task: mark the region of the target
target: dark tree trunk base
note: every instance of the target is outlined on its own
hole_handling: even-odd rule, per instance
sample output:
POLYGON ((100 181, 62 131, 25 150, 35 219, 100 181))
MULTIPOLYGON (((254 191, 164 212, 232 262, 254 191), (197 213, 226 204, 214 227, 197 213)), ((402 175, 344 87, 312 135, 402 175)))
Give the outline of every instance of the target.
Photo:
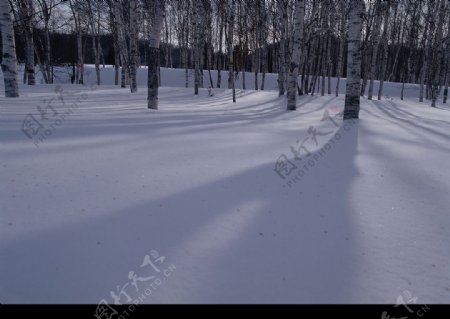
POLYGON ((357 119, 359 118, 360 104, 360 97, 358 96, 346 96, 345 101, 344 117, 343 115, 344 120, 351 119, 357 119))
POLYGON ((159 60, 159 48, 150 47, 148 55, 148 108, 158 110, 158 101, 159 79, 159 74, 158 70, 160 61, 159 60))

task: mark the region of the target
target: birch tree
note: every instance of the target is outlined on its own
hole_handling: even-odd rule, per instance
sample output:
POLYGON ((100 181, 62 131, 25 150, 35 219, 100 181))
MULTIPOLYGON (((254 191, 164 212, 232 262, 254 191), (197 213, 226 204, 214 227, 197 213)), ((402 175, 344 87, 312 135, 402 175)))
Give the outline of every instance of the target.
POLYGON ((151 22, 149 31, 148 56, 148 108, 157 110, 158 109, 159 73, 160 51, 160 45, 161 33, 163 26, 165 15, 165 0, 146 0, 147 9, 149 13, 151 22))
POLYGON ((375 77, 376 65, 378 54, 379 43, 381 30, 382 20, 383 15, 382 14, 383 10, 382 0, 377 0, 375 7, 376 13, 375 22, 373 30, 372 39, 372 51, 370 69, 368 75, 369 79, 368 100, 372 100, 373 95, 374 83, 375 77))
POLYGON ((193 5, 193 21, 192 23, 193 27, 194 39, 193 43, 194 63, 194 94, 197 95, 199 94, 200 80, 200 53, 201 31, 201 25, 200 27, 201 17, 200 15, 201 11, 202 1, 198 0, 193 0, 192 7, 193 5))
POLYGON ((286 90, 285 86, 286 80, 286 46, 288 30, 288 13, 287 15, 288 7, 288 0, 277 0, 278 17, 279 17, 278 21, 280 28, 280 34, 278 56, 279 63, 278 82, 279 96, 284 95, 286 90))
POLYGON ((383 91, 387 60, 388 56, 388 43, 389 25, 389 21, 390 5, 391 4, 387 3, 384 9, 385 9, 384 13, 383 22, 383 33, 381 39, 381 57, 380 62, 381 66, 380 75, 380 80, 378 94, 378 100, 381 100, 381 98, 383 91))
POLYGON ((26 58, 25 71, 24 75, 27 77, 28 85, 35 85, 35 63, 34 54, 35 50, 34 41, 33 30, 34 32, 33 15, 34 13, 32 0, 18 0, 19 12, 19 16, 21 23, 26 42, 26 58))
POLYGON ((14 32, 11 11, 11 9, 8 1, 0 1, 0 27, 2 38, 2 70, 4 79, 5 91, 5 97, 11 98, 18 97, 19 93, 17 77, 17 62, 16 53, 14 32))
MULTIPOLYGON (((429 71, 429 62, 431 54, 432 54, 433 38, 432 36, 428 36, 423 38, 423 61, 422 66, 420 72, 420 86, 419 101, 423 103, 425 82, 429 71)), ((426 22, 425 25, 425 30, 424 34, 431 35, 429 34, 434 34, 435 24, 438 12, 437 11, 437 7, 434 0, 432 1, 428 0, 427 3, 427 13, 425 17, 426 22)))
POLYGON ((359 118, 361 82, 361 35, 363 18, 365 11, 365 6, 363 1, 357 0, 350 0, 350 5, 348 23, 347 48, 347 77, 346 90, 344 114, 344 120, 351 119, 355 119, 359 118))
POLYGON ((44 44, 42 45, 44 54, 44 60, 45 62, 43 75, 46 83, 53 83, 52 64, 52 57, 51 53, 52 51, 50 37, 50 19, 52 18, 53 10, 55 6, 55 0, 36 0, 39 6, 39 10, 44 26, 44 44))
POLYGON ((444 72, 445 58, 447 55, 444 49, 445 42, 443 40, 443 31, 445 20, 445 15, 447 11, 447 0, 439 0, 438 21, 437 19, 436 33, 434 41, 431 69, 432 80, 431 81, 431 106, 436 108, 436 102, 439 95, 444 77, 444 72))
POLYGON ((99 0, 86 0, 88 7, 88 11, 89 23, 91 31, 92 37, 92 46, 93 50, 97 85, 100 85, 101 81, 100 70, 100 56, 101 52, 100 41, 100 5, 99 0), (95 10, 93 5, 96 5, 95 10))
POLYGON ((218 23, 219 33, 219 37, 218 41, 219 45, 219 50, 218 54, 219 54, 217 66, 218 70, 217 74, 217 88, 221 88, 222 77, 222 73, 221 73, 224 63, 223 53, 222 49, 223 45, 223 41, 225 25, 225 14, 226 10, 224 9, 225 5, 224 0, 219 0, 217 6, 218 23))
POLYGON ((449 87, 450 79, 450 19, 449 17, 447 24, 447 37, 443 45, 446 52, 446 59, 445 57, 446 62, 445 69, 446 67, 445 83, 445 87, 443 95, 443 104, 447 103, 449 87))
POLYGON ((138 49, 138 0, 129 0, 130 24, 130 28, 129 26, 130 32, 130 82, 131 80, 130 87, 131 93, 137 93, 138 89, 137 84, 137 71, 138 49))
POLYGON ((235 16, 236 0, 229 0, 228 17, 228 31, 227 46, 228 50, 229 70, 229 89, 233 89, 232 90, 233 103, 236 103, 235 81, 234 66, 233 43, 235 23, 235 16))
POLYGON ((107 1, 109 8, 109 24, 112 35, 114 55, 114 70, 115 68, 114 84, 117 85, 119 84, 120 60, 120 55, 118 29, 116 16, 114 10, 114 5, 111 0, 107 0, 107 1))
POLYGON ((290 60, 289 76, 288 95, 287 110, 296 110, 297 89, 298 83, 299 64, 303 42, 304 25, 305 5, 305 0, 296 0, 295 3, 294 23, 294 27, 293 48, 290 60))
POLYGON ((74 21, 76 35, 77 49, 77 66, 76 73, 76 83, 82 84, 84 80, 84 76, 83 72, 80 72, 80 68, 84 63, 83 51, 82 32, 82 17, 80 5, 80 0, 69 0, 69 3, 72 14, 74 21))
POLYGON ((267 35, 268 37, 267 28, 267 10, 265 5, 265 1, 261 1, 260 9, 259 13, 261 14, 259 19, 260 25, 259 39, 261 55, 260 58, 260 62, 262 75, 261 84, 260 90, 264 90, 265 86, 265 82, 267 70, 267 35))
POLYGON ((127 27, 126 27, 122 0, 111 0, 113 1, 115 17, 117 23, 118 37, 118 46, 121 63, 122 67, 121 74, 121 87, 124 88, 128 85, 127 84, 130 72, 130 65, 129 56, 130 56, 127 43, 127 38, 126 33, 127 27))
POLYGON ((340 82, 340 78, 343 74, 343 70, 344 64, 342 60, 343 60, 346 41, 345 42, 346 32, 346 17, 347 9, 345 1, 339 1, 339 6, 341 17, 340 21, 339 34, 340 34, 339 41, 339 45, 337 61, 337 72, 336 93, 336 97, 337 97, 339 93, 340 82))

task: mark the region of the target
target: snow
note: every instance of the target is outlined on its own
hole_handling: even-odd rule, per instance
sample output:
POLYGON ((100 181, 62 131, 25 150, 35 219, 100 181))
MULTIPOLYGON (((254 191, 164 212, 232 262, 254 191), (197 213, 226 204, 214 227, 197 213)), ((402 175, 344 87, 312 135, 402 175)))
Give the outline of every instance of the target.
MULTIPOLYGON (((141 86, 137 94, 112 86, 113 68, 101 70, 105 85, 91 88, 95 74, 90 74, 83 89, 60 81, 56 85, 21 86, 21 97, 17 99, 0 98, 0 280, 0 303, 97 303, 103 299, 114 305, 111 292, 127 284, 126 291, 133 300, 144 294, 143 303, 392 303, 407 291, 421 303, 447 303, 450 295, 450 237, 449 156, 450 112, 441 105, 436 110, 418 101, 418 86, 407 85, 405 101, 398 99, 401 84, 386 83, 386 95, 381 102, 362 99, 360 120, 345 127, 340 119, 334 118, 339 128, 323 115, 326 110, 333 116, 343 110, 344 95, 300 96, 297 112, 285 112, 285 97, 277 97, 275 75, 267 75, 266 91, 237 90, 238 103, 232 104, 230 90, 217 89, 211 98, 205 88, 195 97, 192 88, 184 89, 184 70, 163 69, 159 111, 146 110, 146 88, 141 86), (64 101, 54 99, 55 117, 49 109, 47 124, 52 123, 76 104, 49 136, 36 144, 22 132, 23 119, 30 113, 39 119, 38 104, 42 107, 62 88, 64 101), (282 154, 297 167, 284 180, 275 172, 275 164, 282 154), (157 256, 155 251, 166 258, 155 264, 161 271, 141 266, 146 255, 157 256), (136 289, 131 284, 131 270, 141 278, 136 289), (162 279, 160 285, 149 288, 150 276, 162 279), (308 138, 308 155, 296 142, 308 138), (302 161, 295 159, 290 146, 301 151, 302 161), (323 135, 317 135, 317 146, 311 138, 311 127, 323 135)), ((146 70, 139 72, 140 85, 145 85, 146 70)), ((247 74, 247 88, 253 87, 253 75, 247 74)), ((228 77, 224 71, 223 86, 228 77)))

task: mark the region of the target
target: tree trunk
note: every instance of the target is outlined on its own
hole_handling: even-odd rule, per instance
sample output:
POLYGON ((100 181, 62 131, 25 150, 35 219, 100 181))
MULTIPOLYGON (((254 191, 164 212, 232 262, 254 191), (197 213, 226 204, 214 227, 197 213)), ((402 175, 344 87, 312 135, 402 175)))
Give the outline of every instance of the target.
POLYGON ((445 21, 446 15, 447 4, 448 0, 440 0, 439 5, 439 13, 438 17, 436 35, 434 40, 433 53, 433 57, 431 71, 432 71, 431 94, 432 107, 436 107, 436 103, 441 89, 444 77, 445 65, 445 57, 448 55, 444 48, 443 37, 443 29, 445 21))
POLYGON ((77 62, 78 66, 77 71, 78 72, 77 83, 83 83, 84 79, 84 74, 81 72, 79 72, 80 67, 84 64, 82 45, 82 36, 81 31, 80 29, 77 33, 77 62))
POLYGON ((33 2, 30 0, 22 0, 18 2, 19 10, 19 16, 22 23, 25 38, 26 42, 26 62, 24 76, 24 84, 27 80, 29 85, 35 85, 35 67, 34 50, 33 23, 33 19, 32 19, 34 11, 33 8, 33 2))
POLYGON ((446 55, 446 74, 444 82, 445 82, 445 87, 443 95, 443 104, 446 104, 447 102, 449 88, 450 76, 450 27, 450 18, 448 21, 447 31, 447 35, 446 48, 447 46, 446 55))
POLYGON ((137 70, 138 48, 138 5, 137 0, 129 0, 129 8, 130 30, 130 79, 131 83, 130 84, 130 89, 131 93, 138 93, 137 78, 137 70))
POLYGON ((113 0, 113 7, 117 28, 118 46, 120 59, 122 68, 121 71, 121 87, 126 89, 127 83, 127 76, 130 72, 129 71, 129 59, 128 48, 125 33, 126 27, 124 22, 123 13, 123 8, 121 2, 113 0))
POLYGON ((53 77, 51 71, 51 50, 50 33, 48 25, 46 25, 45 30, 45 49, 44 53, 45 57, 45 66, 46 76, 49 84, 53 83, 53 77))
POLYGON ((380 75, 380 81, 378 93, 378 100, 381 100, 381 98, 383 91, 385 77, 387 66, 386 67, 387 62, 388 48, 388 43, 389 21, 389 13, 390 7, 388 3, 385 8, 383 22, 383 34, 381 40, 382 51, 381 55, 382 54, 380 62, 381 66, 380 75))
POLYGON ((151 28, 149 36, 149 44, 148 67, 148 108, 157 110, 158 108, 159 74, 158 69, 159 71, 160 41, 165 14, 165 0, 147 0, 149 9, 151 13, 151 28))
POLYGON ((201 1, 197 1, 193 0, 193 8, 194 12, 193 17, 193 23, 192 21, 194 36, 194 69, 195 73, 194 78, 194 91, 195 95, 199 95, 200 77, 200 27, 201 18, 200 15, 201 10, 200 7, 202 5, 201 1))
POLYGON ((378 0, 376 4, 377 8, 376 9, 376 15, 374 28, 373 32, 372 46, 372 50, 371 63, 369 73, 369 80, 368 99, 372 101, 373 95, 374 83, 376 67, 376 62, 377 62, 379 42, 382 18, 382 7, 381 0, 378 0))
POLYGON ((343 64, 344 53, 346 41, 345 39, 346 35, 346 5, 345 1, 340 1, 341 18, 340 29, 339 47, 337 71, 338 73, 337 77, 336 90, 336 97, 337 97, 339 93, 340 79, 343 75, 343 70, 344 62, 343 64))
POLYGON ((347 55, 347 78, 346 91, 344 115, 344 120, 351 119, 355 119, 359 118, 360 103, 361 61, 361 36, 363 17, 365 10, 363 1, 357 0, 350 0, 347 43, 348 52, 347 55))
POLYGON ((298 82, 299 64, 303 42, 304 23, 305 7, 305 0, 296 0, 295 5, 295 10, 294 17, 295 21, 294 26, 294 30, 293 45, 290 64, 289 73, 288 99, 287 106, 287 110, 296 110, 297 93, 296 95, 298 82))
POLYGON ((233 102, 234 103, 236 103, 235 84, 234 64, 233 45, 234 28, 235 20, 235 6, 236 0, 231 0, 230 7, 229 5, 228 28, 228 45, 229 67, 229 85, 232 90, 233 102))
POLYGON ((445 83, 445 87, 443 95, 443 104, 446 104, 447 103, 449 83, 450 81, 449 79, 450 75, 449 77, 449 73, 447 70, 447 74, 445 83))
POLYGON ((221 82, 222 78, 221 71, 224 63, 222 63, 223 61, 222 43, 223 39, 224 27, 224 16, 223 11, 220 16, 220 20, 219 22, 220 24, 219 29, 220 27, 219 36, 219 43, 218 62, 218 71, 217 84, 217 88, 221 88, 221 82))
POLYGON ((267 49, 265 45, 265 43, 262 49, 262 64, 261 66, 262 76, 260 90, 264 90, 265 88, 266 71, 267 65, 267 49))
POLYGON ((4 79, 5 91, 5 97, 11 98, 19 96, 18 82, 17 77, 17 63, 13 23, 11 15, 11 9, 8 1, 0 1, 0 26, 2 38, 2 66, 1 64, 4 79))
POLYGON ((281 28, 281 33, 280 37, 278 55, 279 65, 278 82, 279 96, 284 95, 286 90, 285 85, 286 79, 285 81, 286 73, 286 51, 285 53, 286 45, 286 40, 288 28, 287 2, 284 0, 277 0, 280 19, 279 20, 279 24, 281 28))

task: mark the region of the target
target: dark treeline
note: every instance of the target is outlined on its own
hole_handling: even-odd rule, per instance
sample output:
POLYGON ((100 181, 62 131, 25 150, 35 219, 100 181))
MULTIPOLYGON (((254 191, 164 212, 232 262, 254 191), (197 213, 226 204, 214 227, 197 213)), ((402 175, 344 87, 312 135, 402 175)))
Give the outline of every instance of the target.
MULTIPOLYGON (((423 49, 417 48, 411 48, 395 45, 388 45, 387 52, 387 76, 385 80, 396 82, 402 82, 403 76, 403 71, 406 66, 408 56, 415 57, 415 69, 412 76, 408 81, 412 83, 419 83, 418 81, 423 62, 423 49)), ((77 55, 76 34, 50 33, 50 38, 52 50, 52 66, 72 65, 77 63, 77 55)), ((181 49, 175 45, 161 42, 160 58, 161 66, 171 68, 183 68, 181 53, 181 49)), ((101 58, 101 63, 107 65, 114 65, 115 58, 112 35, 100 35, 100 44, 102 49, 101 58)), ((266 58, 267 72, 272 73, 278 73, 278 63, 276 59, 279 51, 279 43, 268 45, 266 58)), ((245 59, 242 58, 243 54, 238 46, 235 46, 234 51, 236 58, 236 69, 241 69, 241 65, 248 72, 252 72, 252 61, 254 61, 254 57, 252 53, 246 55, 245 59)), ((84 62, 87 64, 95 64, 94 52, 91 46, 87 44, 92 43, 92 36, 88 35, 82 35, 84 62)), ((339 39, 333 38, 331 50, 331 76, 336 77, 338 73, 338 63, 339 39)), ((16 35, 16 46, 18 62, 25 63, 26 59, 26 40, 21 36, 20 32, 15 31, 16 35)), ((218 61, 223 60, 225 64, 222 68, 227 70, 226 54, 215 52, 213 56, 214 62, 212 65, 212 70, 218 70, 220 65, 218 61)), ((146 66, 147 62, 146 56, 147 52, 147 47, 145 41, 139 40, 139 53, 141 65, 146 66)), ((43 31, 35 28, 34 33, 36 39, 43 38, 43 31)), ((343 76, 346 77, 346 53, 345 50, 344 59, 343 76)), ((38 54, 42 56, 45 51, 37 45, 38 54)), ((377 65, 377 80, 381 71, 381 65, 377 65)), ((188 68, 193 68, 193 61, 189 60, 188 68)), ((201 52, 205 59, 207 52, 207 48, 201 52)), ((192 50, 188 48, 189 56, 193 56, 192 50)), ((1 42, 0 38, 0 54, 2 53, 1 42)), ((316 60, 319 56, 316 48, 316 60)))

